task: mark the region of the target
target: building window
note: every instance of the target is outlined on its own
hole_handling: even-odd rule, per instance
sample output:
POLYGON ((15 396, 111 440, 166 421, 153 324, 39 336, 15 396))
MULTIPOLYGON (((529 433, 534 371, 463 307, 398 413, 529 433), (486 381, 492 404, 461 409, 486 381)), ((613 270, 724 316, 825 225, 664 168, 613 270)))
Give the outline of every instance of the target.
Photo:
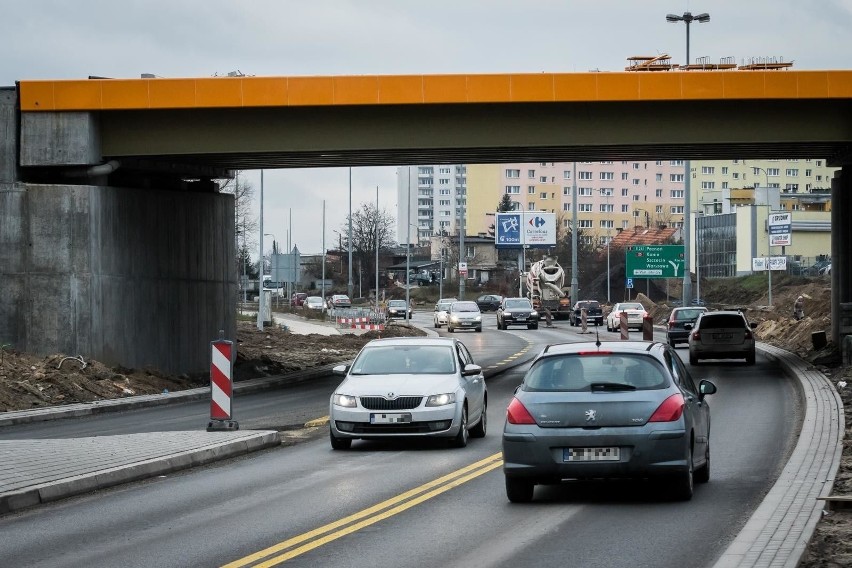
POLYGON ((439 195, 451 195, 452 193, 453 192, 449 189, 439 189, 439 195))
POLYGON ((535 171, 534 169, 530 169, 529 171, 528 169, 528 178, 535 178, 535 171))
POLYGON ((534 185, 530 185, 529 187, 528 185, 528 194, 534 194, 536 190, 535 186, 534 185))
POLYGON ((817 160, 815 163, 816 167, 822 167, 822 162, 821 160, 817 160))
POLYGON ((635 185, 640 185, 640 179, 636 178, 635 177, 632 181, 632 184, 635 185))
POLYGON ((592 220, 588 219, 582 219, 578 221, 578 227, 581 228, 593 228, 592 220))
POLYGON ((721 171, 723 175, 727 175, 728 173, 728 167, 723 167, 722 166, 721 171))
POLYGON ((684 197, 684 190, 670 190, 670 198, 673 199, 683 199, 684 197))
POLYGON ((528 205, 528 209, 529 211, 533 211, 536 210, 535 202, 529 202, 528 205))
POLYGON ((505 194, 520 194, 520 186, 506 186, 505 194))
POLYGON ((823 181, 823 176, 821 175, 817 175, 816 177, 815 175, 815 180, 818 181, 823 181))
POLYGON ((602 196, 613 196, 614 192, 614 188, 601 188, 599 191, 602 196))
MULTIPOLYGON (((775 177, 780 176, 780 169, 778 168, 766 168, 766 170, 767 176, 771 177, 775 177)), ((754 175, 757 175, 758 170, 756 170, 754 175)))
POLYGON ((570 195, 571 189, 572 188, 567 187, 563 187, 563 195, 570 195))
POLYGON ((580 180, 592 180, 592 172, 590 171, 580 171, 578 176, 580 180))
POLYGON ((805 172, 805 177, 811 177, 812 175, 812 170, 810 169, 806 169, 805 172))
POLYGON ((739 179, 739 173, 733 173, 732 175, 733 179, 739 179))
POLYGON ((622 188, 621 193, 621 194, 623 197, 627 197, 629 194, 629 189, 627 188, 622 188))
POLYGON ((798 192, 798 190, 799 184, 786 184, 786 190, 789 192, 798 192))
POLYGON ((655 197, 660 198, 662 198, 663 192, 663 190, 661 189, 656 189, 655 192, 655 197))
POLYGON ((701 188, 704 189, 714 189, 715 187, 715 182, 709 181, 703 181, 701 184, 701 188))
POLYGON ((672 160, 669 165, 672 166, 684 166, 684 161, 682 160, 672 160))
POLYGON ((621 178, 622 180, 626 180, 629 179, 629 174, 626 172, 622 172, 621 174, 621 178))
POLYGON ((542 176, 539 178, 539 182, 542 183, 547 183, 547 176, 542 176))
POLYGON ((582 204, 578 204, 578 211, 581 212, 592 212, 592 204, 590 203, 580 203, 582 204))
POLYGON ((670 182, 684 182, 684 174, 670 174, 670 182))
POLYGON ((713 175, 715 172, 715 167, 707 166, 703 166, 702 168, 702 172, 700 173, 707 175, 713 175))
POLYGON ((506 169, 505 174, 507 178, 519 178, 520 176, 520 170, 518 169, 506 169))
POLYGON ((684 206, 671 206, 670 211, 671 214, 683 214, 684 212, 684 206))
POLYGON ((633 169, 635 170, 639 170, 640 168, 640 164, 634 162, 633 165, 633 169))
POLYGON ((540 199, 547 199, 548 197, 548 196, 547 192, 541 192, 539 195, 540 199))
POLYGON ((600 180, 613 180, 614 178, 614 173, 612 172, 602 172, 604 171, 600 172, 600 180))
POLYGON ((612 220, 601 220, 600 223, 600 228, 605 229, 610 229, 614 228, 614 221, 612 220))
POLYGON ((793 177, 797 177, 799 173, 799 169, 787 169, 786 172, 786 176, 793 177))
POLYGON ((722 182, 722 189, 728 189, 728 182, 726 181, 724 182, 722 182))
POLYGON ((451 200, 439 200, 439 205, 442 206, 447 206, 447 207, 451 206, 451 200))
POLYGON ((571 179, 571 172, 570 170, 567 170, 563 171, 563 179, 571 179))
POLYGON ((629 211, 629 205, 627 204, 622 204, 621 207, 621 212, 624 213, 628 213, 629 211))
POLYGON ((614 205, 612 204, 600 204, 599 209, 600 212, 605 213, 612 213, 614 210, 614 205))
POLYGON ((581 196, 592 196, 592 193, 593 189, 589 187, 582 187, 578 188, 578 195, 581 196))
POLYGON ((570 203, 563 203, 563 211, 570 211, 570 203))
POLYGON ((640 197, 639 195, 635 195, 633 196, 632 197, 632 201, 636 202, 640 201, 640 197))
MULTIPOLYGON (((586 235, 582 236, 579 236, 579 241, 586 245, 591 245, 593 242, 593 237, 590 235, 586 235)), ((588 222, 591 223, 591 221, 588 222)))
POLYGON ((656 173, 655 175, 655 179, 658 183, 659 182, 663 181, 663 174, 661 173, 656 173))
POLYGON ((663 206, 661 205, 656 205, 655 208, 655 213, 660 214, 662 214, 663 210, 663 206))

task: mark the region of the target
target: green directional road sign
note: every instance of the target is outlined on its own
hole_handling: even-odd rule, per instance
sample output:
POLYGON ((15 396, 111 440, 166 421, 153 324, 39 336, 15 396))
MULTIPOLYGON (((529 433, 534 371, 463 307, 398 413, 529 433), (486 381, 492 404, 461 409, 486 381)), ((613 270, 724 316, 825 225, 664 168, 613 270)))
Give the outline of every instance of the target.
POLYGON ((626 278, 678 278, 683 277, 684 254, 684 245, 633 245, 627 247, 626 256, 626 278))

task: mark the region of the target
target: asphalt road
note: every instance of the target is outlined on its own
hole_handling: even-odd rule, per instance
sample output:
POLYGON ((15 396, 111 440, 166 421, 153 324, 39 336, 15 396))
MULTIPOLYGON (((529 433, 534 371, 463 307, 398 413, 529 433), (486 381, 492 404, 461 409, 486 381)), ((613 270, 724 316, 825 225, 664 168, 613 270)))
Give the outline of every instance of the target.
MULTIPOLYGON (((712 482, 697 487, 694 499, 686 503, 664 501, 650 483, 568 483, 555 487, 538 487, 532 504, 512 505, 506 500, 500 463, 500 437, 506 406, 525 368, 489 379, 489 435, 458 450, 436 441, 395 443, 355 442, 351 451, 331 451, 323 427, 310 434, 304 442, 149 481, 100 492, 0 518, 2 564, 36 566, 244 566, 265 565, 374 567, 483 566, 709 566, 738 532, 782 468, 794 440, 801 417, 793 382, 760 356, 756 366, 707 364, 694 369, 695 379, 712 378, 720 390, 712 398, 712 482)), ((327 399, 337 380, 331 379, 238 400, 246 421, 297 423, 290 415, 317 417, 327 414, 327 399)), ((76 420, 57 421, 51 427, 65 435, 79 423, 97 423, 101 433, 117 433, 114 428, 184 429, 180 424, 206 420, 207 405, 190 404, 76 420)), ((505 356, 507 346, 578 338, 577 330, 560 321, 556 329, 496 331, 487 313, 485 332, 457 334, 485 366, 505 356)), ((0 430, 0 435, 37 435, 27 425, 0 430)))

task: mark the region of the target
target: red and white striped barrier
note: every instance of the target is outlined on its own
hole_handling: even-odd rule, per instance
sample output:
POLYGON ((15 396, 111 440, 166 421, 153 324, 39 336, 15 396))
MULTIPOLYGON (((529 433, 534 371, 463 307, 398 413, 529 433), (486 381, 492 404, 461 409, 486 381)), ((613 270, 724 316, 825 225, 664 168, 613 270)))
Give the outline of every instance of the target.
POLYGON ((363 317, 359 317, 357 318, 337 318, 337 323, 342 327, 348 327, 351 329, 384 330, 384 324, 376 324, 370 323, 371 318, 363 317))
POLYGON ((232 419, 233 369, 233 342, 226 340, 211 341, 211 363, 210 372, 211 394, 210 420, 207 430, 234 430, 239 429, 238 423, 232 419))

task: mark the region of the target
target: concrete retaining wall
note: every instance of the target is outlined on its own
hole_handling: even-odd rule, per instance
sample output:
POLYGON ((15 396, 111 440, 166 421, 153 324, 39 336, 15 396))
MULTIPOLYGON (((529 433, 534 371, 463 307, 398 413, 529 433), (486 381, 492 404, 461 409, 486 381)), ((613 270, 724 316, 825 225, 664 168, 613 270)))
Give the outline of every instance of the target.
POLYGON ((0 186, 0 341, 20 350, 42 354, 59 352, 135 368, 150 366, 172 373, 201 372, 209 369, 209 341, 218 337, 218 330, 225 330, 225 338, 234 338, 237 287, 234 240, 234 203, 231 195, 84 186, 17 184, 0 186))

